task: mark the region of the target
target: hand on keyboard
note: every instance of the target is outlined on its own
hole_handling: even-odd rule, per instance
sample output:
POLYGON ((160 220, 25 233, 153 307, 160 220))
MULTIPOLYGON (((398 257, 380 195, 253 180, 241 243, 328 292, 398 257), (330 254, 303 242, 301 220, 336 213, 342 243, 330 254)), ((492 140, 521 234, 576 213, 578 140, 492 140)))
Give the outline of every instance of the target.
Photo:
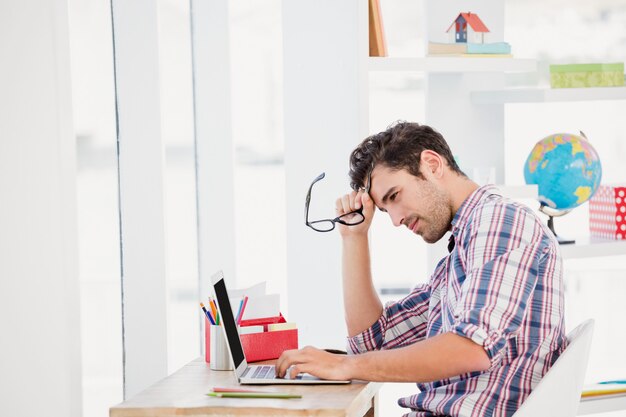
POLYGON ((289 367, 286 372, 284 377, 275 376, 277 377, 275 378, 287 379, 302 379, 303 375, 304 374, 299 374, 297 375, 293 378, 291 376, 291 368, 293 367, 289 367))
POLYGON ((289 367, 286 372, 284 378, 287 379, 292 379, 291 376, 291 368, 293 367, 289 367))

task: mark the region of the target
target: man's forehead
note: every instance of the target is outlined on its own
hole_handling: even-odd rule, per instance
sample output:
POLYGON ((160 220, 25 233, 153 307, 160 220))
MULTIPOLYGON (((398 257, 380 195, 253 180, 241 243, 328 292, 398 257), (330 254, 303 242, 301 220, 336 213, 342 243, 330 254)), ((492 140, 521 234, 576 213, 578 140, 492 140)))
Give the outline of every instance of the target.
POLYGON ((395 186, 394 175, 398 171, 379 164, 374 167, 371 174, 369 186, 369 193, 373 200, 376 206, 380 209, 382 204, 382 199, 389 190, 395 186))
POLYGON ((371 176, 370 181, 373 186, 377 183, 381 184, 385 183, 397 173, 401 170, 391 168, 385 165, 377 164, 371 171, 371 176))

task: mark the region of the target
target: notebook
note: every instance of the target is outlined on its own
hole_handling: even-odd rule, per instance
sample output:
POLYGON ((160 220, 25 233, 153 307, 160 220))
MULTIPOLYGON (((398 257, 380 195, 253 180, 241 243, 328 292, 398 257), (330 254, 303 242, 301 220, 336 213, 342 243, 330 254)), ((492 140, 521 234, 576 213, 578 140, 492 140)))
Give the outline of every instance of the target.
POLYGON ((227 290, 224 280, 224 276, 222 271, 218 271, 211 279, 212 283, 213 293, 217 301, 217 305, 221 319, 221 324, 232 360, 238 382, 243 385, 280 384, 349 384, 350 380, 327 380, 321 379, 309 374, 303 373, 292 379, 288 378, 275 378, 275 369, 273 365, 248 365, 246 360, 236 324, 231 307, 227 290))

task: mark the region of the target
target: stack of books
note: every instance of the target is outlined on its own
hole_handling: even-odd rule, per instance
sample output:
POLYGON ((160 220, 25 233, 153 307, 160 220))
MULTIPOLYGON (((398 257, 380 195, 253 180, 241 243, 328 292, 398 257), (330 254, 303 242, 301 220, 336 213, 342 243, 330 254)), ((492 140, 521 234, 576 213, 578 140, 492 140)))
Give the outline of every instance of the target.
POLYGON ((429 42, 428 47, 428 56, 453 56, 476 57, 511 57, 511 46, 506 42, 482 43, 441 43, 429 42))
POLYGON ((615 381, 608 381, 597 383, 599 384, 588 385, 584 387, 581 395, 582 399, 592 399, 626 395, 626 380, 617 380, 615 381))

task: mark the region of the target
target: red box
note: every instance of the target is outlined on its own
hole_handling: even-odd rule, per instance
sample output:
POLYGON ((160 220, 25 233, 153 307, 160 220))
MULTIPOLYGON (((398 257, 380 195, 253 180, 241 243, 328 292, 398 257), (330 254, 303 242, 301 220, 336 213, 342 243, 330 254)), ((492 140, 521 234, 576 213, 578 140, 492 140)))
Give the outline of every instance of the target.
POLYGON ((626 185, 604 185, 599 187, 597 191, 589 202, 589 211, 590 215, 589 220, 590 234, 593 236, 621 240, 626 239, 626 185))
MULTIPOLYGON (((275 323, 285 323, 286 321, 282 315, 277 317, 261 318, 241 321, 241 327, 263 325, 264 329, 263 333, 242 334, 240 337, 247 362, 254 362, 272 359, 276 359, 286 350, 298 348, 298 333, 297 329, 286 330, 267 332, 267 325, 275 323)), ((210 322, 205 317, 205 362, 210 363, 210 322)))

